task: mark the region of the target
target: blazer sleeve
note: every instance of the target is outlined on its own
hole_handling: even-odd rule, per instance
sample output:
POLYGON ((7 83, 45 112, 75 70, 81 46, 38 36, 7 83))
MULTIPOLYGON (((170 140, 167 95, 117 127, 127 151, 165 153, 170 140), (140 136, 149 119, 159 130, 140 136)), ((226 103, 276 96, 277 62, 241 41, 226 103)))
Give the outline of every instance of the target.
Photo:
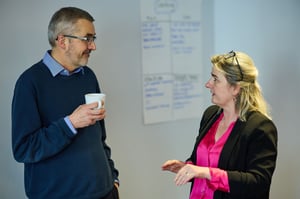
POLYGON ((277 154, 277 130, 273 122, 259 113, 255 112, 244 123, 240 121, 233 130, 224 147, 219 162, 219 167, 227 171, 228 175, 231 196, 236 196, 233 198, 268 198, 272 176, 275 169, 277 154))

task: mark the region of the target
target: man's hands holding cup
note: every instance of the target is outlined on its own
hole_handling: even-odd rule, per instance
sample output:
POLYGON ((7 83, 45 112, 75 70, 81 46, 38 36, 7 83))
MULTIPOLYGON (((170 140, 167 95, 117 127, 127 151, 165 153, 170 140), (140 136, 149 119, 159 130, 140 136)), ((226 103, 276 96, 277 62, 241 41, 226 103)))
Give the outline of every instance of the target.
POLYGON ((77 109, 76 108, 73 112, 69 117, 70 120, 75 129, 80 128, 86 127, 95 124, 97 120, 98 121, 104 119, 106 115, 106 112, 104 107, 97 109, 98 105, 98 102, 94 102, 92 103, 80 105, 77 109))

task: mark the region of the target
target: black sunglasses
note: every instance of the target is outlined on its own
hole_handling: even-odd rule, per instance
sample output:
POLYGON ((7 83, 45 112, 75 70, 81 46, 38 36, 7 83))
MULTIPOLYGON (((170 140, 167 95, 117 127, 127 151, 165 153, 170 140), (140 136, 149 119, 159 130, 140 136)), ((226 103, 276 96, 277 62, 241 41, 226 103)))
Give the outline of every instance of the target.
MULTIPOLYGON (((242 81, 243 79, 243 74, 238 60, 235 52, 233 50, 228 53, 229 54, 224 55, 224 57, 225 59, 234 58, 236 62, 240 72, 241 79, 237 81, 242 81)), ((231 64, 234 65, 236 64, 231 64)))

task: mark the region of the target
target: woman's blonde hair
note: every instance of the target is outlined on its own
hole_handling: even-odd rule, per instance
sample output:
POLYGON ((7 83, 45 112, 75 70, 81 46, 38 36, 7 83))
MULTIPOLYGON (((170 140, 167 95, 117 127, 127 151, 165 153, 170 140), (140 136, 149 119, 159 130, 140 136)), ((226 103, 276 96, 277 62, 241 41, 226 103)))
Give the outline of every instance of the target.
POLYGON ((257 80, 258 75, 258 71, 251 57, 246 54, 242 52, 236 52, 232 51, 226 54, 216 55, 211 58, 211 62, 216 68, 218 70, 224 74, 226 78, 230 85, 234 86, 239 85, 241 90, 235 100, 236 109, 238 110, 239 117, 242 121, 246 121, 246 113, 253 111, 259 111, 267 117, 271 119, 271 114, 270 116, 268 105, 262 94, 261 88, 257 80))

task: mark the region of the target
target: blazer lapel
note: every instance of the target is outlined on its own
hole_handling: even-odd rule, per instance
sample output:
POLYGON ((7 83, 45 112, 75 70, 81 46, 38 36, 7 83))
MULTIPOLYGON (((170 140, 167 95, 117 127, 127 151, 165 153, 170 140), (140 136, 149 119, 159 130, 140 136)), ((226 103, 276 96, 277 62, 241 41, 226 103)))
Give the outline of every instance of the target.
POLYGON ((230 157, 233 151, 236 146, 237 141, 238 141, 245 126, 245 122, 240 121, 242 120, 237 120, 237 121, 224 146, 220 155, 218 166, 220 168, 228 168, 228 164, 231 159, 230 157))
POLYGON ((203 124, 203 128, 199 129, 199 136, 197 138, 196 145, 197 147, 199 143, 206 134, 213 124, 218 118, 221 112, 222 111, 218 112, 217 112, 210 117, 205 124, 204 126, 203 124))

